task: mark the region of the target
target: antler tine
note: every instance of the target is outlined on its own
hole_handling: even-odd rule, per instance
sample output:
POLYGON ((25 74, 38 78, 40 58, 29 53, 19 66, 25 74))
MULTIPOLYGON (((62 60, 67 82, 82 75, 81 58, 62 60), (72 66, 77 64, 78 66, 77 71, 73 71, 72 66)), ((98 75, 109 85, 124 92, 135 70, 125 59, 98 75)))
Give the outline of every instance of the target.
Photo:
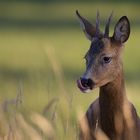
POLYGON ((100 33, 99 28, 99 19, 100 17, 98 9, 97 11, 96 24, 96 32, 95 36, 98 37, 99 35, 99 31, 100 33))
POLYGON ((109 28, 111 19, 113 15, 113 11, 112 11, 107 21, 105 29, 104 37, 107 37, 108 39, 109 35, 109 28))

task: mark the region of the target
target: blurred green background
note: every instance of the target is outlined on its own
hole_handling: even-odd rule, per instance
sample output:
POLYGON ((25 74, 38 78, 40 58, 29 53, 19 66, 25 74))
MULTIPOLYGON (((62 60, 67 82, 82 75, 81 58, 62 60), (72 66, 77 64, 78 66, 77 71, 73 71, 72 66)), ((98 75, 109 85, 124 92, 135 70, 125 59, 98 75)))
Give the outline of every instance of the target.
MULTIPOLYGON (((76 85, 76 79, 81 76, 85 68, 85 64, 83 57, 89 47, 90 43, 85 37, 80 28, 75 12, 78 9, 80 13, 94 23, 95 23, 96 11, 99 10, 101 17, 101 29, 104 30, 104 26, 107 18, 113 9, 114 13, 112 21, 110 36, 112 35, 115 24, 121 16, 126 15, 130 19, 131 25, 131 34, 124 50, 124 66, 127 92, 128 98, 134 103, 140 115, 140 92, 139 94, 140 86, 140 49, 139 45, 140 27, 140 20, 139 16, 140 4, 138 0, 112 1, 96 1, 90 0, 86 1, 62 0, 59 1, 55 0, 50 1, 40 0, 1 0, 0 3, 0 94, 0 98, 2 109, 6 110, 6 114, 8 114, 8 124, 11 123, 10 117, 11 119, 17 113, 21 113, 31 126, 34 129, 42 136, 41 138, 48 139, 48 137, 41 133, 40 130, 33 125, 29 117, 32 112, 37 112, 49 120, 54 128, 56 139, 62 140, 69 137, 69 139, 77 139, 77 120, 79 112, 86 112, 86 110, 91 103, 98 95, 98 89, 91 92, 91 94, 81 94, 76 85)), ((7 135, 5 131, 3 135, 7 135)), ((13 129, 17 130, 14 126, 13 129)))

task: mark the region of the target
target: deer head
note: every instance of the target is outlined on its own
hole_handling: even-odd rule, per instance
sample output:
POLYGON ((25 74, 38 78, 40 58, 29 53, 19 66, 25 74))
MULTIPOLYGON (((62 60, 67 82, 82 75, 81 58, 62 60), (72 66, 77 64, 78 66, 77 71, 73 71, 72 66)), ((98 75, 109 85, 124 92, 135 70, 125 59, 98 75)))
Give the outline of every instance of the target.
POLYGON ((90 47, 85 56, 86 64, 86 70, 79 80, 77 80, 77 84, 79 88, 82 92, 86 92, 95 88, 103 86, 112 81, 119 76, 122 70, 122 63, 121 54, 123 47, 123 43, 125 43, 129 37, 130 31, 130 26, 128 18, 125 16, 121 17, 117 23, 114 29, 114 33, 112 37, 109 37, 109 27, 112 15, 112 13, 109 17, 106 24, 104 33, 100 31, 99 26, 99 12, 97 12, 96 26, 93 25, 79 14, 77 10, 76 13, 78 17, 83 30, 86 36, 91 42, 91 43, 90 47))

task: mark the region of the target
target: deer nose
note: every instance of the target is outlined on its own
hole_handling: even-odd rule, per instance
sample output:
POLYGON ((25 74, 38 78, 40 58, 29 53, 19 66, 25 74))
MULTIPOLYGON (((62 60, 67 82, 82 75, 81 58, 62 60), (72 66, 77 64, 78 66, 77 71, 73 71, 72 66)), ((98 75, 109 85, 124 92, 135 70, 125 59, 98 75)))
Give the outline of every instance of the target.
POLYGON ((93 86, 93 81, 91 79, 81 78, 80 78, 82 86, 86 88, 88 88, 92 90, 93 86))

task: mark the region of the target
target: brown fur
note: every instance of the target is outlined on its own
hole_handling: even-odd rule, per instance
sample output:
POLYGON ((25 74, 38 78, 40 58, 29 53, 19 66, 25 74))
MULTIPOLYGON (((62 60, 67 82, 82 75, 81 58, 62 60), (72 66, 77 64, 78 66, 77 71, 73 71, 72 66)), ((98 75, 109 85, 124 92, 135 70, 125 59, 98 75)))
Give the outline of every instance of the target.
MULTIPOLYGON (((121 58, 123 47, 123 43, 129 38, 130 30, 130 26, 129 21, 126 16, 123 16, 117 23, 115 27, 113 37, 108 37, 109 26, 110 18, 108 23, 106 27, 106 31, 105 36, 100 32, 98 36, 94 32, 98 29, 98 25, 96 28, 86 20, 79 15, 79 12, 78 16, 84 27, 84 31, 88 37, 91 41, 91 45, 85 57, 86 61, 86 70, 82 77, 85 79, 90 79, 92 82, 92 88, 100 87, 99 98, 91 104, 85 116, 80 124, 81 131, 80 136, 80 140, 140 140, 140 121, 137 115, 136 111, 134 107, 128 100, 126 96, 124 78, 123 71, 122 56, 121 58), (110 62, 105 63, 104 58, 105 56, 111 58, 110 62)), ((89 90, 88 83, 83 84, 79 81, 78 85, 80 89, 86 91, 86 87, 89 90)), ((91 87, 91 81, 89 86, 91 87)))
POLYGON ((139 124, 140 122, 134 107, 127 99, 124 90, 124 81, 120 78, 124 78, 120 75, 116 80, 100 88, 99 98, 94 102, 91 105, 88 110, 86 114, 87 124, 89 128, 88 130, 89 130, 88 138, 80 140, 96 140, 96 136, 95 132, 97 128, 96 127, 96 123, 98 119, 98 126, 108 138, 108 139, 113 140, 139 140, 140 136, 139 137, 140 128, 139 124))

